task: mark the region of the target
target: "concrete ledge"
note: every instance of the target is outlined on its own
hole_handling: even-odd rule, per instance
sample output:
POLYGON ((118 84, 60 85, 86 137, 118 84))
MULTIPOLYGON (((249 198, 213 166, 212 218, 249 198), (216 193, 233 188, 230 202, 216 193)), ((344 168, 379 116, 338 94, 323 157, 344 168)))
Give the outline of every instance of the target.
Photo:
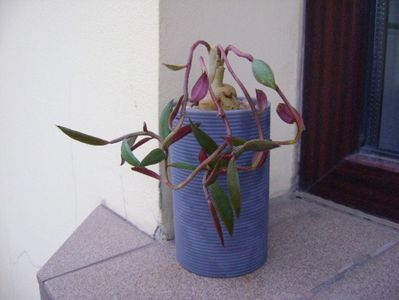
POLYGON ((38 279, 41 287, 42 299, 383 299, 396 299, 399 294, 399 270, 396 266, 399 262, 399 230, 397 224, 389 222, 343 207, 337 207, 321 199, 305 194, 295 194, 275 198, 270 201, 269 259, 265 266, 250 275, 229 279, 214 279, 197 276, 181 268, 174 258, 174 242, 162 242, 154 241, 136 228, 103 206, 98 207, 86 220, 38 273, 38 279))

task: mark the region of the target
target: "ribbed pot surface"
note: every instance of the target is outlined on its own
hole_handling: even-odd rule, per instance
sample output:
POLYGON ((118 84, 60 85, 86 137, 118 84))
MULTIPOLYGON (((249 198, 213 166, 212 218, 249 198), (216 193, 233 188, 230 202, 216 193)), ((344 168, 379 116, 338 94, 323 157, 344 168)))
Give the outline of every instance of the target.
MULTIPOLYGON (((198 176, 188 185, 183 190, 173 191, 176 253, 177 260, 184 268, 199 275, 214 277, 235 277, 249 273, 259 268, 265 263, 267 256, 267 235, 269 184, 269 161, 260 170, 239 173, 241 185, 241 213, 240 218, 235 220, 234 233, 232 238, 222 224, 225 240, 225 247, 222 246, 214 226, 201 185, 202 173, 198 176)), ((225 133, 225 126, 215 112, 206 112, 195 110, 189 110, 185 121, 188 125, 188 117, 195 122, 202 123, 200 127, 212 137, 218 144, 222 144, 225 133)), ((226 111, 233 131, 233 136, 242 138, 247 140, 257 138, 257 130, 251 112, 247 110, 240 110, 236 111, 226 111)), ((190 135, 171 146, 171 157, 173 162, 183 162, 198 166, 198 155, 200 148, 193 135, 190 135)), ((270 136, 270 110, 261 114, 261 123, 266 137, 270 136)), ((190 172, 172 167, 172 179, 174 183, 182 182, 190 172)), ((238 165, 247 165, 251 163, 252 154, 246 153, 238 159, 238 165)), ((217 180, 227 192, 225 176, 217 180)))

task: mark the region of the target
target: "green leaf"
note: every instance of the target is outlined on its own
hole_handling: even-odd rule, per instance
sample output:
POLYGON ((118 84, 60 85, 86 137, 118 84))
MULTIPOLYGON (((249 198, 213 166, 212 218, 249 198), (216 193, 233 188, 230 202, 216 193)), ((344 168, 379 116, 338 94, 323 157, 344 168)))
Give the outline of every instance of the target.
POLYGON ((108 141, 89 135, 83 133, 78 131, 72 130, 68 128, 61 126, 57 125, 58 128, 65 134, 71 138, 80 142, 91 145, 97 146, 101 146, 109 144, 109 141, 108 141))
POLYGON ((121 153, 122 159, 131 165, 136 166, 136 167, 140 166, 140 161, 136 158, 131 150, 127 139, 124 139, 121 146, 121 153))
POLYGON ((234 216, 233 211, 230 204, 229 198, 221 187, 217 182, 216 182, 209 186, 211 187, 210 188, 211 194, 215 204, 216 209, 219 215, 226 227, 226 228, 231 236, 233 234, 234 222, 234 216))
POLYGON ((264 85, 273 89, 276 89, 276 85, 274 75, 269 65, 263 61, 258 59, 255 59, 252 63, 252 71, 256 80, 260 83, 264 85))
POLYGON ((247 141, 243 139, 238 137, 233 137, 232 139, 232 143, 234 146, 238 146, 242 145, 247 141))
POLYGON ((196 169, 196 166, 185 163, 180 162, 176 162, 171 164, 168 166, 173 167, 187 170, 191 170, 192 171, 196 169))
POLYGON ((221 243, 224 248, 224 237, 222 229, 217 212, 212 202, 213 201, 208 200, 208 207, 210 211, 215 227, 216 230, 221 242, 221 243))
POLYGON ((156 164, 162 161, 166 158, 164 151, 158 148, 155 148, 157 149, 153 149, 147 156, 145 156, 140 164, 140 167, 156 164))
MULTIPOLYGON (((133 136, 131 137, 130 137, 126 140, 128 145, 129 145, 129 147, 132 151, 132 146, 133 146, 137 138, 137 136, 133 136)), ((125 161, 123 157, 121 155, 121 161, 120 165, 122 166, 123 165, 125 161)))
POLYGON ((190 118, 190 122, 192 129, 192 131, 196 139, 201 147, 205 150, 208 155, 211 155, 217 148, 218 147, 215 141, 195 124, 193 123, 191 119, 190 118))
POLYGON ((235 211, 237 218, 240 216, 241 201, 240 192, 240 182, 237 167, 236 162, 234 157, 232 157, 229 162, 227 169, 227 181, 228 189, 232 205, 235 211))
POLYGON ((160 118, 160 122, 159 127, 160 133, 159 133, 162 138, 164 138, 169 135, 169 134, 171 131, 168 124, 169 116, 172 112, 173 108, 173 100, 172 100, 166 104, 161 114, 160 118))
POLYGON ((169 64, 163 63, 163 65, 167 67, 167 68, 171 70, 176 71, 186 68, 186 65, 179 65, 169 64))
POLYGON ((244 150, 249 151, 253 151, 260 152, 270 150, 275 148, 280 147, 280 145, 270 140, 263 140, 257 139, 259 140, 253 140, 246 142, 243 146, 244 150))

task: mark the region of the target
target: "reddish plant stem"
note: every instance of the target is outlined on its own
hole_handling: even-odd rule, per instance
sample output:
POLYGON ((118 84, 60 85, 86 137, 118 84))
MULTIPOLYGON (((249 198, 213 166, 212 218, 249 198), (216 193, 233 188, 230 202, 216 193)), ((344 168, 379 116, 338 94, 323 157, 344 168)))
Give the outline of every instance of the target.
POLYGON ((200 41, 195 42, 191 47, 188 60, 186 66, 183 89, 183 99, 181 105, 181 116, 175 128, 173 128, 172 132, 164 139, 167 140, 173 137, 176 132, 180 129, 184 121, 186 113, 186 108, 188 100, 188 96, 189 94, 188 89, 189 77, 192 65, 193 56, 196 49, 199 45, 203 45, 208 51, 209 52, 211 48, 209 44, 202 40, 198 40, 200 41))
POLYGON ((228 55, 228 52, 231 51, 237 55, 237 56, 242 57, 247 59, 248 61, 253 62, 254 59, 252 55, 248 53, 245 53, 241 51, 233 45, 228 45, 225 50, 225 54, 228 55))
POLYGON ((165 178, 162 182, 172 189, 177 190, 183 188, 193 180, 196 175, 204 169, 205 169, 208 164, 212 161, 224 150, 227 145, 227 143, 225 142, 219 146, 212 154, 199 165, 197 167, 189 176, 187 176, 185 180, 176 185, 170 182, 168 174, 168 168, 166 163, 165 166, 165 178))
POLYGON ((245 96, 251 109, 256 125, 258 132, 259 138, 264 140, 264 136, 259 117, 257 113, 257 111, 253 102, 247 90, 232 68, 223 48, 220 44, 216 47, 219 49, 226 66, 233 78, 237 83, 241 89, 245 96))
POLYGON ((276 84, 276 91, 287 106, 294 117, 297 128, 297 132, 295 138, 291 140, 281 141, 273 141, 281 145, 290 145, 294 144, 298 142, 301 136, 303 131, 305 130, 305 126, 302 119, 295 110, 279 87, 276 84))
POLYGON ((162 138, 158 135, 151 131, 138 131, 140 132, 136 132, 124 135, 118 138, 114 139, 109 142, 110 144, 114 144, 117 143, 134 136, 148 136, 156 139, 160 142, 162 142, 162 138))
MULTIPOLYGON (((209 92, 212 99, 216 106, 218 111, 218 115, 223 121, 225 125, 226 129, 226 139, 230 145, 232 141, 232 131, 230 123, 221 104, 221 102, 220 98, 216 97, 212 87, 212 84, 210 82, 208 89, 209 92)), ((206 65, 205 65, 203 57, 201 55, 200 60, 201 69, 208 75, 208 71, 206 65)))

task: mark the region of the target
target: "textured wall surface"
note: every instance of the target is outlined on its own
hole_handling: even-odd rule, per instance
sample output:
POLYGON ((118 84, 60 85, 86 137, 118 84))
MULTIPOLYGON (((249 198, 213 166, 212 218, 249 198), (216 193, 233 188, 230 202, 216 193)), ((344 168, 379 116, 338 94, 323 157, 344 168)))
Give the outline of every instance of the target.
POLYGON ((106 138, 112 138, 141 128, 145 119, 150 129, 157 130, 159 32, 158 1, 116 1, 94 0, 42 1, 28 0, 24 1, 1 0, 0 7, 0 137, 2 144, 0 163, 0 299, 39 299, 36 271, 61 245, 83 219, 102 201, 149 233, 153 233, 158 221, 158 182, 143 176, 133 176, 127 167, 119 167, 119 146, 96 148, 73 142, 60 133, 54 125, 61 124, 106 138))
MULTIPOLYGON (((220 44, 224 45, 233 44, 242 50, 253 54, 255 58, 261 59, 269 63, 273 70, 278 84, 295 106, 301 103, 301 93, 300 86, 301 82, 303 15, 304 1, 281 0, 253 1, 227 0, 218 1, 206 0, 201 1, 191 0, 160 1, 160 58, 161 62, 184 64, 191 44, 198 39, 203 39, 212 44, 220 44)), ((271 157, 271 167, 270 190, 272 196, 285 192, 291 188, 296 173, 296 147, 285 147, 273 151, 271 157)), ((169 99, 179 97, 182 93, 181 81, 184 72, 173 72, 161 67, 160 72, 160 101, 165 102, 169 99)), ((279 99, 277 94, 272 90, 265 88, 269 99, 272 103, 272 128, 271 135, 272 139, 282 139, 292 137, 295 133, 294 126, 289 126, 281 122, 273 111, 279 99)), ((239 60, 232 56, 231 62, 236 66, 237 72, 249 89, 254 97, 256 88, 262 87, 253 78, 250 65, 247 61, 239 60)), ((206 51, 200 50, 200 55, 206 55, 206 51)), ((197 76, 193 74, 192 81, 196 80, 197 76)))

